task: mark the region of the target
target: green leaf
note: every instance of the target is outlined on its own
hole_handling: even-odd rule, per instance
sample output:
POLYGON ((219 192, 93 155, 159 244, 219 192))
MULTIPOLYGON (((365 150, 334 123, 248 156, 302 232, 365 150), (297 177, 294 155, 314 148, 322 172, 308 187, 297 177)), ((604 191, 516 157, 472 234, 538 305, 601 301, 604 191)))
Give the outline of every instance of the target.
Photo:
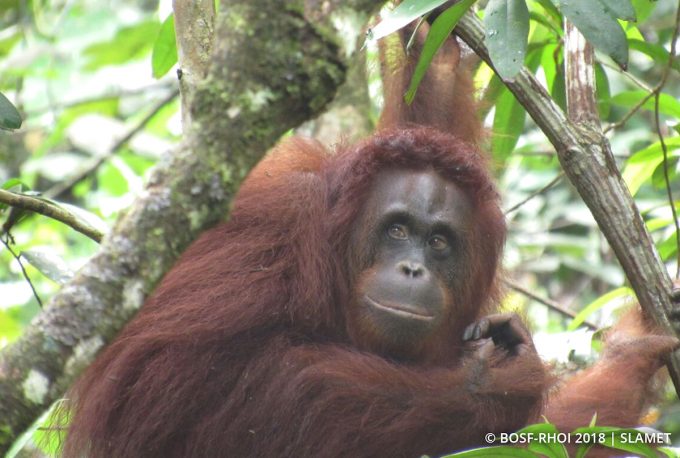
POLYGON ((583 458, 586 454, 593 446, 594 445, 588 444, 582 444, 580 445, 579 445, 574 456, 574 458, 583 458))
POLYGON ((549 0, 537 0, 537 3, 544 9, 546 13, 548 13, 557 26, 558 25, 557 29, 561 31, 562 30, 561 25, 562 20, 561 15, 553 3, 549 0))
POLYGON ((508 157, 515 147, 524 126, 526 116, 526 112, 521 104, 517 101, 512 93, 505 87, 496 105, 492 129, 492 135, 491 148, 494 159, 502 162, 508 157))
POLYGON ((602 119, 607 119, 611 110, 611 102, 610 100, 611 96, 609 82, 607 74, 602 65, 599 62, 595 64, 596 88, 596 93, 598 105, 598 110, 602 119))
MULTIPOLYGON (((494 159, 500 163, 503 163, 514 149, 523 130, 526 116, 526 112, 523 107, 509 90, 504 87, 496 105, 492 131, 492 152, 494 159)), ((540 63, 542 56, 542 52, 540 49, 530 53, 528 59, 527 66, 531 71, 535 71, 540 63)))
POLYGON ((675 256, 677 252, 677 233, 674 229, 671 234, 665 239, 661 243, 657 244, 657 248, 661 259, 665 261, 670 260, 671 256, 675 256))
POLYGON ((529 12, 526 5, 525 0, 490 0, 485 10, 484 24, 486 29, 485 41, 489 50, 489 54, 496 70, 503 79, 511 79, 516 76, 523 66, 527 48, 527 42, 529 31, 529 12))
MULTIPOLYGON (((57 401, 45 412, 25 431, 19 436, 5 456, 5 458, 13 458, 21 455, 22 449, 28 444, 31 439, 40 429, 54 413, 59 406, 64 401, 60 400, 57 401)), ((56 434, 51 434, 51 437, 56 437, 56 434)))
POLYGON ((630 0, 598 0, 603 3, 606 9, 616 18, 622 19, 628 21, 636 22, 636 13, 630 0))
POLYGON ((165 75, 177 62, 178 60, 174 22, 174 14, 170 14, 162 24, 157 38, 154 44, 152 55, 152 73, 154 78, 158 79, 165 75))
POLYGON ((623 68, 627 68, 628 58, 628 45, 625 33, 617 20, 613 17, 600 0, 559 0, 559 5, 562 12, 594 46, 607 54, 623 68))
POLYGON ((676 458, 680 457, 680 453, 675 449, 664 447, 659 447, 657 450, 665 455, 669 458, 676 458))
POLYGON ((21 179, 17 178, 10 178, 4 182, 0 187, 4 190, 13 190, 12 188, 16 188, 14 190, 20 192, 30 190, 30 187, 24 183, 21 179))
POLYGON ((444 42, 450 35, 457 22, 476 0, 462 0, 446 10, 436 19, 430 28, 417 63, 408 89, 405 95, 405 99, 408 104, 412 102, 419 85, 422 80, 435 54, 444 42))
POLYGON ((540 66, 543 70, 544 76, 545 74, 546 86, 548 88, 552 88, 557 71, 557 65, 555 53, 556 47, 554 44, 547 44, 543 46, 541 58, 540 66))
POLYGON ((636 12, 637 20, 641 23, 647 20, 656 6, 658 2, 650 0, 632 0, 632 3, 636 12))
POLYGON ((606 434, 606 438, 602 445, 619 450, 621 450, 644 456, 648 458, 657 458, 658 456, 653 448, 649 445, 643 442, 637 443, 635 438, 640 435, 644 435, 644 433, 633 429, 619 429, 617 428, 606 434))
POLYGON ((556 71, 553 84, 550 88, 550 94, 551 96, 559 107, 566 112, 566 84, 564 71, 563 66, 557 66, 556 71))
POLYGON ((160 28, 160 23, 156 20, 152 20, 139 23, 135 25, 119 29, 114 38, 110 40, 91 45, 84 50, 84 55, 89 59, 85 67, 86 70, 96 70, 104 66, 120 64, 143 57, 151 48, 152 42, 150 38, 157 36, 160 28))
POLYGON ((539 456, 527 450, 511 446, 493 446, 491 447, 481 448, 469 450, 448 455, 443 456, 442 458, 466 457, 464 458, 481 457, 487 458, 490 457, 506 457, 529 458, 537 458, 539 456))
MULTIPOLYGON (((663 161, 663 152, 660 142, 656 142, 635 153, 629 158, 623 171, 622 176, 628 187, 630 192, 633 196, 637 193, 642 184, 648 180, 652 175, 654 171, 663 161)), ((673 152, 672 156, 677 156, 676 150, 680 149, 680 137, 673 137, 665 140, 669 153, 673 152)))
MULTIPOLYGON (((541 441, 534 439, 527 445, 527 449, 541 456, 544 456, 548 458, 569 458, 567 451, 563 444, 556 441, 541 441)), ((526 426, 517 432, 519 434, 533 433, 534 437, 546 436, 548 434, 556 436, 559 432, 557 428, 552 424, 548 423, 540 423, 526 426)))
POLYGON ((368 39, 378 40, 402 28, 416 19, 438 7, 445 3, 448 0, 405 0, 391 11, 384 15, 379 23, 368 32, 368 39))
POLYGON ((22 123, 21 117, 18 111, 12 103, 0 92, 0 129, 10 130, 14 130, 20 128, 22 123))
MULTIPOLYGON (((669 53, 666 49, 659 45, 647 42, 640 39, 628 38, 628 42, 631 49, 641 52, 649 57, 657 64, 667 64, 669 60, 669 53)), ((674 59, 671 67, 677 71, 680 71, 680 60, 674 59)))
MULTIPOLYGON (((632 107, 638 104, 643 99, 649 95, 648 92, 640 90, 641 91, 627 91, 621 92, 611 97, 610 101, 614 104, 626 107, 632 107)), ((660 113, 676 118, 680 118, 680 102, 674 97, 665 93, 660 93, 659 108, 660 113)), ((653 112, 655 109, 654 97, 650 97, 642 106, 642 108, 653 112)))
POLYGON ((568 326, 567 330, 572 331, 576 329, 593 313, 605 305, 614 300, 622 297, 629 296, 634 297, 633 291, 627 287, 620 287, 601 296, 589 304, 580 311, 568 326))
MULTIPOLYGON (((8 341, 12 341, 19 337, 22 333, 23 325, 14 318, 11 314, 3 310, 0 310, 0 337, 8 341)), ((1 287, 0 290, 3 294, 8 294, 4 291, 1 291, 1 287)))
POLYGON ((563 444, 555 443, 550 443, 548 442, 544 443, 536 441, 532 441, 527 447, 528 450, 534 453, 538 456, 549 458, 569 458, 566 449, 563 444))
POLYGON ((13 33, 5 38, 0 39, 0 57, 4 57, 8 55, 14 47, 22 39, 23 33, 18 30, 13 33))

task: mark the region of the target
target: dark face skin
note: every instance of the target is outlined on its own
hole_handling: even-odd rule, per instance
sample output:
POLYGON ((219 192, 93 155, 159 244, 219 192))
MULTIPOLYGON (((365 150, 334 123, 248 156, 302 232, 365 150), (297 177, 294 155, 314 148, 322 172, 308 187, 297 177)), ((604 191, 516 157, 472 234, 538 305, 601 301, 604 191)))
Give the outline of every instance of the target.
POLYGON ((468 198, 458 186, 445 180, 433 171, 392 170, 380 173, 365 204, 363 216, 355 231, 353 253, 362 268, 355 276, 354 298, 350 311, 350 334, 356 343, 371 350, 397 357, 417 357, 424 347, 442 331, 455 303, 456 284, 464 273, 467 235, 471 229, 472 210, 468 198))

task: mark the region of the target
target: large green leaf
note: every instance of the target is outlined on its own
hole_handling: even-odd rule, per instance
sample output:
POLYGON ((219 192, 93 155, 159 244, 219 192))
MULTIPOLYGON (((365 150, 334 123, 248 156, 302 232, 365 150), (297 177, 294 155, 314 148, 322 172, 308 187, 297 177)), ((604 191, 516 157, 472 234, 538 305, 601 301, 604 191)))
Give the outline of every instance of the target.
POLYGON ((526 5, 525 0, 490 0, 485 10, 484 22, 486 31, 485 41, 488 48, 490 57, 497 72, 504 79, 513 79, 523 66, 527 48, 527 42, 529 31, 529 12, 526 5))
MULTIPOLYGON (((557 9, 550 0, 535 0, 545 11, 549 15, 556 25, 561 25, 561 15, 557 9)), ((560 32, 562 29, 561 27, 556 27, 560 32)))
POLYGON ((612 301, 626 296, 634 297, 633 291, 627 287, 620 287, 601 296, 589 304, 580 311, 569 324, 567 329, 570 331, 576 330, 580 325, 588 319, 588 317, 612 301))
MULTIPOLYGON (((674 229, 669 236, 665 238, 662 242, 657 244, 657 249, 662 260, 667 261, 673 257, 677 255, 677 233, 674 229)), ((670 220, 669 223, 673 223, 670 220)))
POLYGON ((441 5, 448 0, 405 0, 392 10, 384 15, 379 23, 369 31, 369 38, 377 40, 386 36, 402 28, 411 22, 441 5))
MULTIPOLYGON (((496 104, 492 130, 492 153, 495 160, 502 164, 514 149, 523 130, 526 117, 526 111, 507 88, 504 88, 496 104)), ((541 50, 531 51, 528 59, 527 66, 531 71, 535 71, 540 63, 542 55, 541 50)))
POLYGON ((170 14, 162 24, 157 38, 154 44, 152 55, 152 73, 154 78, 160 78, 166 74, 175 64, 178 60, 174 22, 174 14, 170 14))
POLYGON ((527 450, 511 446, 491 446, 493 447, 488 447, 469 450, 453 454, 447 455, 441 458, 463 458, 482 457, 486 458, 491 457, 505 457, 528 458, 537 458, 539 456, 527 450))
POLYGON ((658 447, 656 451, 661 452, 668 458, 679 458, 680 456, 680 452, 677 451, 677 449, 670 447, 658 447))
POLYGON ((153 42, 153 37, 157 37, 160 27, 160 23, 156 20, 149 20, 127 27, 120 28, 112 40, 93 44, 89 46, 83 51, 88 60, 85 69, 90 70, 95 70, 108 65, 115 65, 120 64, 141 58, 152 48, 153 42))
POLYGON ((491 147, 494 159, 503 163, 510 154, 516 145, 525 123, 526 113, 522 106, 508 89, 504 88, 502 93, 496 105, 492 129, 492 138, 491 147))
MULTIPOLYGON (((663 152, 660 142, 655 142, 642 150, 638 151, 629 158, 623 171, 622 176, 628 187, 631 195, 635 195, 644 182, 650 179, 655 169, 663 162, 663 152)), ((665 140, 669 155, 674 156, 678 155, 675 151, 680 149, 680 137, 673 137, 665 140)))
MULTIPOLYGON (((628 42, 631 49, 644 53, 658 64, 666 64, 669 60, 669 52, 661 46, 657 44, 651 43, 638 39, 633 39, 629 38, 628 42)), ((680 60, 674 58, 672 66, 676 71, 680 71, 680 60)))
POLYGON ((646 0, 632 0, 632 3, 636 12, 636 16, 638 21, 642 24, 650 16, 656 6, 658 2, 654 1, 646 0))
POLYGON ((622 19, 628 21, 636 21, 636 13, 630 0, 598 0, 603 3, 606 9, 616 18, 622 19))
MULTIPOLYGON (((527 445, 527 449, 541 456, 548 458, 569 458, 565 445, 556 440, 550 441, 534 440, 527 445)), ((557 427, 549 423, 540 423, 526 426, 517 432, 519 434, 532 435, 537 438, 554 437, 556 438, 559 433, 557 427)))
POLYGON ((21 127, 22 121, 21 117, 18 111, 10 101, 0 92, 0 129, 11 130, 17 129, 21 127))
POLYGON ((418 87, 428 68, 435 54, 444 42, 450 35, 458 21, 476 0, 462 0, 446 10, 437 18, 431 26, 415 69, 408 89, 405 95, 406 102, 410 104, 413 100, 418 87))
POLYGON ((637 456, 643 456, 649 458, 655 458, 659 456, 650 445, 646 444, 643 438, 645 433, 632 429, 601 426, 588 426, 590 427, 576 429, 572 434, 579 434, 588 437, 593 437, 597 439, 596 443, 608 447, 633 453, 637 456))
MULTIPOLYGON (((614 104, 627 107, 632 107, 637 105, 642 100, 650 94, 645 91, 640 90, 638 91, 623 91, 611 97, 611 103, 614 104)), ((659 100, 659 109, 660 113, 680 119, 680 102, 674 97, 665 93, 661 93, 659 100)), ((642 106, 642 108, 651 111, 655 111, 655 105, 654 98, 650 97, 642 106)))
MULTIPOLYGON (((10 34, 8 37, 6 33, 3 33, 4 37, 0 41, 0 57, 5 57, 11 52, 15 45, 21 41, 23 34, 18 28, 17 30, 10 34)), ((6 30, 2 32, 7 32, 7 28, 6 30)))
POLYGON ((600 0, 559 0, 560 9, 563 13, 594 46, 607 54, 623 68, 627 68, 628 58, 628 45, 625 33, 616 19, 600 0))

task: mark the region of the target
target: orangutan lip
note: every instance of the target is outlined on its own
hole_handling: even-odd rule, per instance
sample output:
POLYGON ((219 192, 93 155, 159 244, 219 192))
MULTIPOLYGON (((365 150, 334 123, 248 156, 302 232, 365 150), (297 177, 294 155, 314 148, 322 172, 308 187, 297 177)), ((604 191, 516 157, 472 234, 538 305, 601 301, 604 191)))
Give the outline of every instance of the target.
POLYGON ((382 304, 374 300, 366 294, 365 299, 370 305, 375 307, 389 312, 402 317, 410 319, 415 319, 425 321, 429 321, 435 318, 431 315, 423 313, 419 313, 410 309, 407 309, 400 305, 391 303, 389 304, 382 304))

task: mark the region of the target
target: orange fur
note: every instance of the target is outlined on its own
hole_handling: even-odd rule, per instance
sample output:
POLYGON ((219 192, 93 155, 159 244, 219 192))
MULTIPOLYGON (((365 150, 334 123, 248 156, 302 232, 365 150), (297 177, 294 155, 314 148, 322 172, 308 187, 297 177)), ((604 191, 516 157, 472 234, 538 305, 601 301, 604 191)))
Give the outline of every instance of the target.
MULTIPOLYGON (((538 420, 552 379, 534 353, 473 360, 461 355, 463 328, 496 309, 499 302, 498 273, 506 228, 484 155, 477 149, 481 130, 475 114, 470 77, 459 68, 459 48, 454 38, 448 41, 422 85, 413 107, 404 105, 402 98, 416 56, 398 60, 398 69, 385 69, 386 101, 379 132, 363 142, 331 155, 313 140, 294 138, 281 143, 250 175, 239 192, 230 220, 206 232, 185 252, 141 310, 70 390, 72 421, 63 453, 65 457, 204 457, 211 456, 306 457, 414 457, 482 445, 485 432, 510 432, 538 420), (472 204, 475 228, 464 248, 467 265, 459 290, 450 292, 457 313, 425 359, 402 362, 359 349, 347 327, 346 310, 352 288, 351 268, 362 255, 350 256, 350 234, 378 172, 388 169, 433 170, 462 189, 472 204)), ((632 319, 612 333, 602 362, 567 382, 543 412, 563 429, 587 425, 595 411, 601 424, 634 426, 643 404, 646 382, 676 340, 651 334, 632 319)))

